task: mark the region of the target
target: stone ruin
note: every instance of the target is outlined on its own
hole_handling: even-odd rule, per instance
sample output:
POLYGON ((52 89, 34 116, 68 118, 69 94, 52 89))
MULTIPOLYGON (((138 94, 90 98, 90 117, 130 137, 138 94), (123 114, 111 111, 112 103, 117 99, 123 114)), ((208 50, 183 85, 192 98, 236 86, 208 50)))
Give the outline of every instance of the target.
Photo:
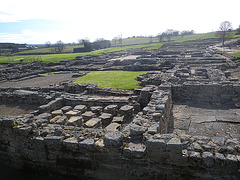
POLYGON ((102 88, 89 84, 75 84, 68 82, 46 87, 1 87, 0 92, 0 101, 5 103, 20 104, 35 104, 39 106, 32 112, 17 116, 1 116, 0 121, 0 158, 2 162, 17 168, 29 168, 45 170, 45 172, 56 172, 62 175, 69 175, 83 178, 108 179, 139 179, 147 179, 151 178, 160 179, 236 179, 240 177, 239 171, 240 157, 240 108, 240 85, 237 77, 233 77, 229 69, 237 68, 237 64, 225 57, 217 54, 213 49, 209 48, 212 42, 177 43, 167 44, 157 50, 129 50, 117 53, 110 53, 105 55, 77 57, 72 60, 57 63, 39 64, 8 67, 1 68, 1 84, 12 79, 23 82, 25 78, 33 78, 44 72, 59 71, 75 71, 76 76, 78 70, 158 70, 162 72, 150 72, 137 77, 143 88, 130 91, 102 88))

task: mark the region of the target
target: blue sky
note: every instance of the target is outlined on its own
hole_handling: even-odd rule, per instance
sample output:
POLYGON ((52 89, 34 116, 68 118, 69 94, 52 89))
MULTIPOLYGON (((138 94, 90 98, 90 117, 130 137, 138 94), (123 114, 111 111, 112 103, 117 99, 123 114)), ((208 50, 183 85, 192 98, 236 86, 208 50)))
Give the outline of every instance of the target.
POLYGON ((62 28, 61 22, 59 22, 55 20, 36 19, 33 19, 29 20, 24 20, 16 22, 4 22, 0 23, 1 31, 0 29, 1 33, 17 34, 27 29, 31 29, 32 31, 45 33, 49 31, 55 31, 61 28, 62 28))
POLYGON ((183 30, 193 30, 198 33, 210 32, 218 30, 220 23, 226 20, 232 22, 233 28, 237 28, 240 24, 239 15, 240 0, 203 0, 199 1, 187 0, 126 0, 117 1, 109 0, 70 0, 66 1, 52 0, 43 0, 39 1, 27 0, 12 0, 2 1, 0 7, 0 42, 29 43, 44 43, 47 41, 54 43, 59 40, 66 42, 77 42, 77 40, 87 37, 92 41, 98 38, 112 39, 115 36, 122 34, 123 37, 142 35, 155 35, 168 29, 183 30))

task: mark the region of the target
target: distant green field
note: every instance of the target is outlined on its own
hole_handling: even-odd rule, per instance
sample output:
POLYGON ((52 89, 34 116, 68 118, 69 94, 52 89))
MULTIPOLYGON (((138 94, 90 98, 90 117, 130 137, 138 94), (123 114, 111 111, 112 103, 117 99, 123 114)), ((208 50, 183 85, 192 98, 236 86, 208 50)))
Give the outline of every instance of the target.
POLYGON ((88 74, 77 79, 74 83, 85 83, 96 84, 100 87, 107 88, 122 89, 129 90, 137 88, 141 88, 142 87, 138 86, 139 82, 135 80, 137 76, 151 71, 90 71, 88 74))
MULTIPOLYGON (((23 63, 35 61, 52 62, 58 62, 64 60, 74 59, 76 56, 95 55, 112 52, 120 51, 128 49, 137 49, 141 48, 152 49, 157 49, 167 42, 161 43, 158 42, 158 38, 154 37, 156 38, 152 38, 152 43, 150 43, 150 38, 131 38, 123 39, 123 46, 119 47, 119 43, 114 45, 114 42, 112 40, 112 45, 117 47, 113 47, 105 49, 82 53, 70 53, 56 54, 40 55, 40 53, 49 52, 49 48, 42 48, 34 50, 24 51, 21 53, 39 53, 39 55, 21 55, 19 54, 15 56, 0 56, 0 63, 19 63, 18 59, 22 58, 24 59, 23 63)), ((193 40, 204 39, 213 38, 217 38, 214 33, 207 33, 203 34, 198 34, 183 36, 179 36, 171 38, 172 42, 181 42, 193 40)), ((77 46, 67 46, 67 48, 65 51, 71 52, 74 47, 79 47, 77 46)), ((240 37, 240 35, 235 35, 232 32, 231 37, 234 38, 240 37)))
MULTIPOLYGON (((14 54, 18 55, 25 54, 29 54, 27 53, 32 54, 39 53, 39 54, 43 53, 47 53, 51 52, 51 48, 38 48, 40 49, 35 49, 23 51, 16 53, 14 54)), ((63 51, 63 53, 72 53, 74 48, 84 47, 82 46, 84 45, 77 45, 73 46, 66 46, 66 47, 63 51)))
POLYGON ((58 62, 64 60, 73 59, 77 56, 94 55, 95 55, 112 52, 120 51, 128 49, 148 48, 157 48, 161 47, 163 43, 152 43, 154 44, 144 45, 137 45, 120 47, 110 48, 99 50, 94 51, 90 52, 80 53, 70 53, 58 54, 40 55, 26 55, 8 56, 10 57, 4 56, 0 56, 0 63, 13 63, 13 62, 17 63, 20 62, 16 59, 24 58, 24 63, 30 61, 34 61, 53 62, 58 62))

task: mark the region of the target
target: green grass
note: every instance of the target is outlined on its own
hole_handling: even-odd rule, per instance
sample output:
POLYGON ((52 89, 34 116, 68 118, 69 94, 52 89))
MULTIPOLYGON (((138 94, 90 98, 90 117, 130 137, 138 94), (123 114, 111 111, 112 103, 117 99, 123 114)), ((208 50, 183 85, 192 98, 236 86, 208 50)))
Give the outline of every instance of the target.
POLYGON ((94 55, 98 55, 100 54, 113 52, 120 51, 128 49, 148 48, 158 48, 162 46, 162 43, 152 43, 154 44, 144 45, 137 45, 120 47, 110 48, 99 50, 94 51, 90 52, 80 53, 70 53, 58 54, 40 55, 26 55, 8 56, 10 57, 4 56, 0 56, 0 63, 13 63, 13 62, 17 63, 20 61, 14 61, 17 59, 24 58, 24 60, 23 62, 25 63, 29 61, 31 62, 34 61, 53 62, 58 62, 64 60, 74 59, 77 56, 94 55))
MULTIPOLYGON (((27 54, 36 54, 47 53, 51 52, 51 48, 38 48, 40 49, 35 49, 23 51, 21 52, 15 53, 16 55, 27 54)), ((73 46, 66 46, 66 47, 63 51, 63 53, 72 53, 74 48, 84 47, 82 46, 84 45, 77 45, 73 46)))
MULTIPOLYGON (((152 38, 152 43, 149 43, 151 39, 147 38, 131 38, 123 39, 123 45, 125 46, 120 47, 113 47, 105 49, 82 53, 67 53, 59 54, 37 55, 19 55, 21 54, 14 56, 0 56, 0 63, 19 63, 19 61, 14 61, 14 60, 22 58, 24 58, 24 63, 29 62, 35 61, 52 62, 58 62, 64 60, 74 59, 77 56, 94 55, 98 55, 100 54, 113 52, 120 51, 128 49, 137 49, 141 48, 152 49, 157 49, 161 47, 164 43, 160 43, 158 42, 158 38, 154 37, 156 38, 152 38), (134 45, 134 44, 138 44, 139 45, 134 45)), ((172 40, 176 42, 181 42, 200 39, 217 38, 214 33, 207 33, 203 34, 198 34, 190 35, 182 37, 181 36, 173 37, 172 40)), ((49 51, 47 48, 42 48, 44 49, 32 50, 30 51, 33 52, 38 53, 36 52, 41 51, 43 52, 48 50, 49 51)), ((240 37, 240 35, 235 35, 232 32, 231 37, 234 38, 240 37)), ((70 46, 69 45, 68 50, 75 47, 76 46, 70 46)), ((26 53, 26 50, 21 53, 26 53)), ((119 46, 119 44, 116 44, 116 46, 119 46)), ((112 42, 113 46, 114 46, 114 43, 112 42)))
POLYGON ((77 79, 74 83, 83 83, 96 84, 99 86, 97 87, 109 88, 120 89, 129 90, 137 88, 141 88, 141 86, 137 85, 140 83, 139 82, 135 80, 137 76, 146 73, 150 71, 91 71, 86 75, 77 79))
POLYGON ((234 53, 236 54, 231 54, 234 56, 240 57, 240 53, 234 53))

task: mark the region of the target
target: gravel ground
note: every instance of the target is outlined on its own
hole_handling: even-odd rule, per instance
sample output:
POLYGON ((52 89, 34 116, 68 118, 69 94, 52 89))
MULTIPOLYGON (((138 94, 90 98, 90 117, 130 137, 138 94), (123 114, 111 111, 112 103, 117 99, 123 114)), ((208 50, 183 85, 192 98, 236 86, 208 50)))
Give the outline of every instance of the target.
POLYGON ((240 68, 235 68, 237 69, 233 69, 227 70, 231 72, 231 76, 236 76, 240 81, 240 68))
POLYGON ((32 105, 28 104, 16 104, 0 103, 0 116, 12 115, 15 116, 26 114, 27 114, 33 111, 38 109, 39 106, 38 105, 30 104, 32 105))
MULTIPOLYGON (((72 81, 76 80, 78 78, 72 78, 72 73, 68 73, 64 74, 51 74, 45 77, 37 77, 29 79, 13 82, 15 81, 12 81, 0 83, 0 88, 19 87, 39 87, 52 85, 57 84, 61 82, 72 81)), ((38 105, 36 105, 30 104, 32 105, 26 104, 8 104, 0 102, 0 116, 9 115, 17 116, 20 115, 27 114, 33 111, 38 109, 38 105)))
POLYGON ((0 88, 17 87, 36 87, 47 86, 57 84, 61 82, 72 81, 76 80, 78 78, 72 78, 72 73, 68 73, 64 74, 51 74, 45 77, 37 77, 29 79, 18 81, 12 81, 4 82, 0 83, 0 88))

